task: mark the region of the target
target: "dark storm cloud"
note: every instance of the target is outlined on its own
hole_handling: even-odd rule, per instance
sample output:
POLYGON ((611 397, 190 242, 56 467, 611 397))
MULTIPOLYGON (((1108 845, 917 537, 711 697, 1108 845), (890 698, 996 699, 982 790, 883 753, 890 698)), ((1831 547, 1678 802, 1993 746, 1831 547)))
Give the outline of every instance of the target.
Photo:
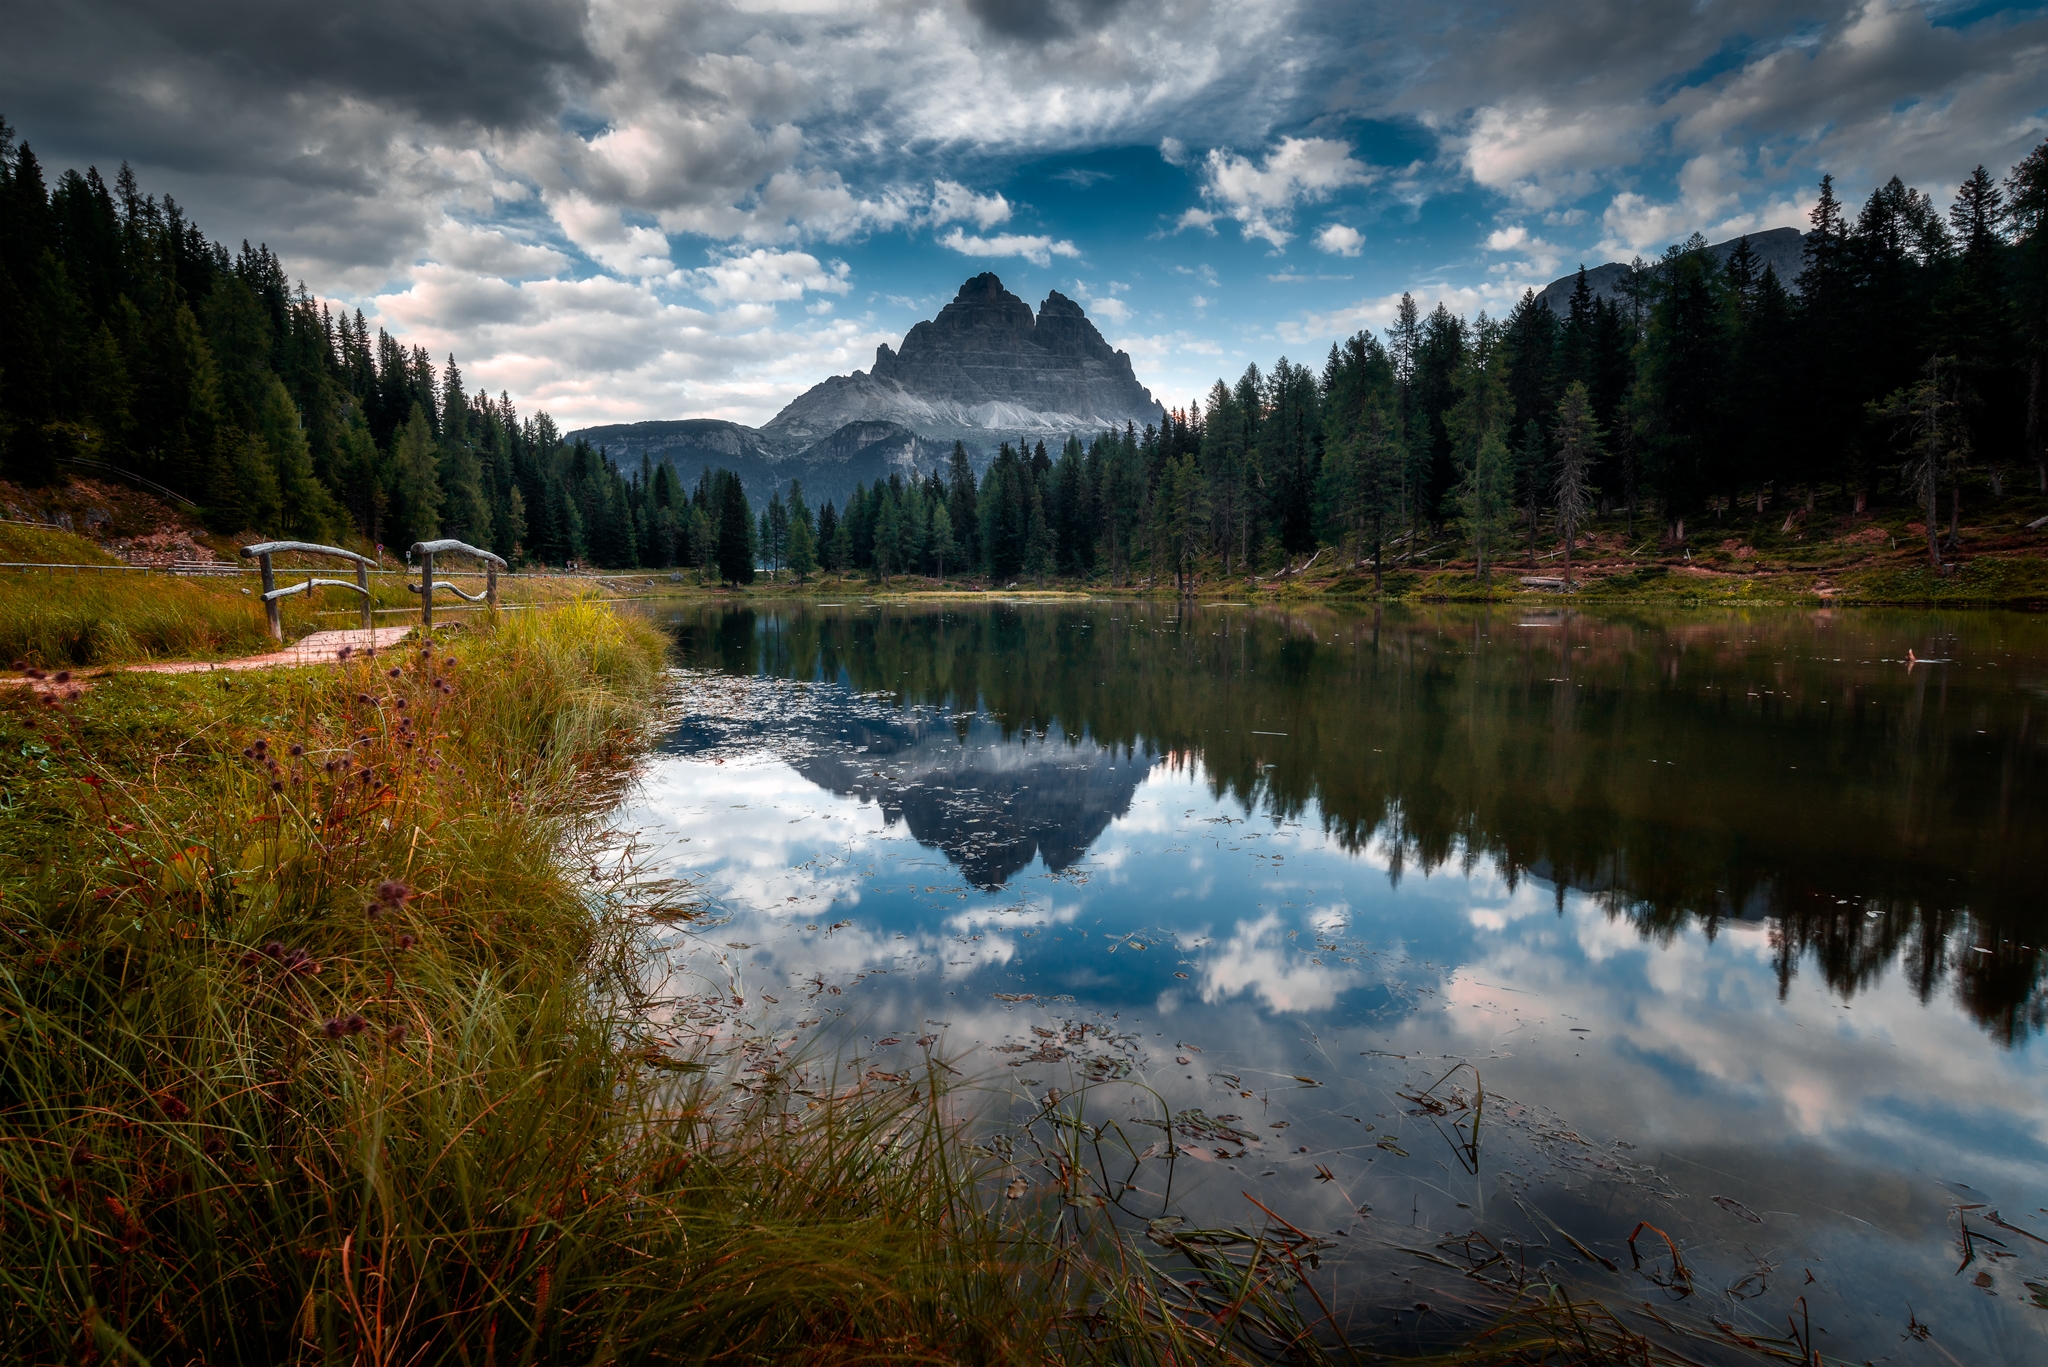
POLYGON ((126 0, 17 6, 0 57, 5 115, 52 165, 136 163, 149 191, 172 191, 201 212, 202 225, 219 234, 265 236, 298 268, 320 275, 389 269, 417 249, 434 214, 418 191, 451 177, 424 149, 433 142, 457 148, 494 133, 548 125, 576 91, 604 78, 607 68, 585 41, 585 0, 353 0, 341 5, 235 0, 165 5, 126 0))
POLYGON ((123 110, 181 93, 198 106, 225 101, 271 109, 281 102, 341 98, 359 100, 441 125, 517 126, 550 117, 560 108, 567 82, 600 78, 604 68, 584 38, 585 0, 350 0, 343 4, 233 0, 167 5, 124 0, 80 0, 26 8, 14 21, 0 69, 22 112, 49 101, 87 119, 119 117, 123 110))
POLYGON ((988 31, 1010 38, 1031 41, 1042 41, 1072 37, 1077 33, 1099 29, 1124 4, 1126 0, 965 0, 966 7, 988 31))

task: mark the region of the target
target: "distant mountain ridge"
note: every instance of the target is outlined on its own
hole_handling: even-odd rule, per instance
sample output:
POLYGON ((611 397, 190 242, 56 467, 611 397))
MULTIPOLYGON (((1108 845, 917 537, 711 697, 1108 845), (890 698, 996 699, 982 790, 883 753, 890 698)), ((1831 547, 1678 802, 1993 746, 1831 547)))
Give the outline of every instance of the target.
POLYGON ((978 468, 984 468, 1001 443, 1061 442, 1068 435, 1160 423, 1166 410, 1136 378, 1129 355, 1109 346, 1078 303, 1052 290, 1035 313, 987 272, 969 279, 937 317, 911 327, 900 351, 881 345, 872 369, 828 378, 795 399, 760 429, 715 419, 663 420, 585 428, 567 435, 597 445, 624 464, 667 460, 690 482, 701 468, 731 468, 756 499, 796 478, 803 481, 811 501, 843 500, 856 483, 938 466, 961 441, 978 468))
MULTIPOLYGON (((1751 250, 1757 255, 1759 272, 1767 265, 1774 269, 1780 283, 1788 292, 1797 293, 1796 278, 1803 268, 1805 234, 1795 228, 1783 227, 1747 235, 1751 250)), ((1596 298, 1612 300, 1618 297, 1631 268, 1624 263, 1607 263, 1585 268, 1590 291, 1596 298)), ((1549 307, 1560 319, 1567 315, 1577 276, 1575 271, 1552 282, 1537 294, 1537 301, 1549 307)), ((1738 237, 1708 247, 1717 260, 1724 263, 1742 239, 1738 237)))

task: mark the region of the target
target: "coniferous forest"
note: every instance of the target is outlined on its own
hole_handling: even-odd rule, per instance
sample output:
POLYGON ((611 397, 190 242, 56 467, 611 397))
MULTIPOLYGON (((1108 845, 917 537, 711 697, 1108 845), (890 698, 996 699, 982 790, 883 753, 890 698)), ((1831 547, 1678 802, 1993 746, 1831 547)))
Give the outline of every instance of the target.
POLYGON ((501 396, 468 393, 458 368, 314 301, 266 247, 223 248, 168 198, 143 194, 125 165, 109 185, 96 169, 48 177, 29 146, 0 125, 0 473, 26 485, 58 479, 70 461, 94 460, 160 483, 203 506, 213 529, 404 544, 453 535, 525 562, 699 568, 731 582, 779 569, 1165 583, 1253 573, 1328 551, 1372 570, 1455 552, 1485 574, 1573 540, 1591 517, 1623 517, 1630 534, 1684 543, 1689 525, 1744 504, 1916 509, 1937 562, 1965 502, 2048 488, 2043 364, 2048 348, 2048 143, 2001 178, 1978 166, 1946 208, 1894 178, 1854 207, 1823 178, 1797 278, 1783 281, 1741 243, 1722 261, 1698 235, 1652 262, 1636 261, 1612 298, 1579 283, 1562 317, 1528 293, 1502 318, 1423 311, 1406 295, 1393 327, 1334 345, 1318 370, 1283 358, 1170 413, 1160 428, 1070 435, 1059 450, 1004 448, 983 472, 959 447, 945 469, 893 477, 814 511, 794 486, 756 513, 736 475, 700 471, 693 485, 668 464, 629 470, 501 396))

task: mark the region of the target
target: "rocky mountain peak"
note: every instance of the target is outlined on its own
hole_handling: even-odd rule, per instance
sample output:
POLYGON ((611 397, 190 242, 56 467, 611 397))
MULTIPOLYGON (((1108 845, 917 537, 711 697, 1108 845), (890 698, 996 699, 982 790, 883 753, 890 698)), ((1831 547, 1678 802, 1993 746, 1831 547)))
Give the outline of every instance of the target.
POLYGON ((962 440, 979 453, 999 441, 1160 422, 1164 409, 1137 380, 1128 354, 1112 349, 1077 302, 1053 290, 1036 313, 989 271, 968 279, 935 317, 911 327, 899 349, 879 345, 871 372, 832 377, 795 400, 761 430, 770 439, 816 441, 852 421, 897 422, 923 438, 947 442, 962 440))

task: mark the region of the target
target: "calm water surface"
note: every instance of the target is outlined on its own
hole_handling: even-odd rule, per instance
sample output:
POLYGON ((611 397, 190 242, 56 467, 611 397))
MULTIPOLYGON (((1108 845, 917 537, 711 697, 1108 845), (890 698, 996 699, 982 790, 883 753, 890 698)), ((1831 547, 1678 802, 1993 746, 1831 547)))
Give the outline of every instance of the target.
POLYGON ((2048 620, 2022 616, 1829 612, 1651 615, 1456 610, 1369 613, 1147 603, 910 606, 855 603, 654 610, 676 638, 681 711, 627 816, 649 870, 692 880, 710 913, 667 942, 680 1029, 754 1067, 799 1056, 889 1079, 916 1074, 926 1040, 989 1096, 992 1115, 1029 1115, 1050 1088, 1087 1096, 1092 1118, 1173 1118, 1176 1142, 1133 1164, 1132 1189, 1198 1221, 1258 1223, 1246 1194, 1337 1243, 1328 1271, 1343 1317, 1382 1336, 1430 1332, 1414 1302, 1457 1292, 1413 1254, 1475 1231, 1607 1300, 1679 1304, 1756 1332, 1781 1333, 1803 1295, 1822 1352, 1852 1360, 2048 1362, 2048 984, 2048 620), (1672 1234, 1693 1269, 1690 1296, 1672 1285, 1668 1257, 1633 1269, 1626 1236, 1643 1219, 1672 1234))

